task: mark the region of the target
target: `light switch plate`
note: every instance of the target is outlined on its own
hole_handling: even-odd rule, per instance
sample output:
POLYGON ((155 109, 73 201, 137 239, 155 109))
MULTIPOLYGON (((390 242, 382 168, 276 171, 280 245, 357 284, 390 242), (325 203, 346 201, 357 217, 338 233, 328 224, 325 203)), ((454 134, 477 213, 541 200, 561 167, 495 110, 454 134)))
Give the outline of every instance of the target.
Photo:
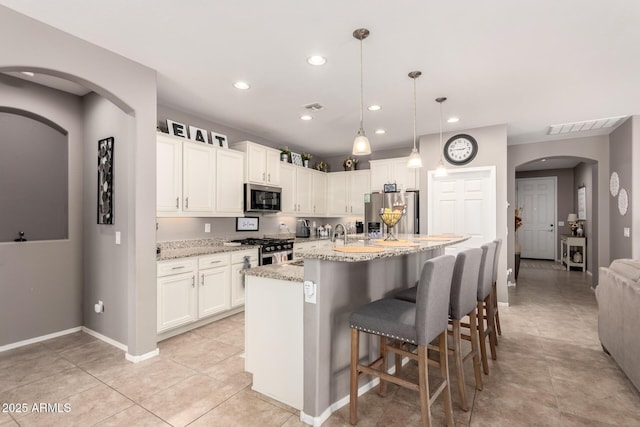
POLYGON ((563 221, 559 221, 558 224, 558 226, 564 226, 565 224, 565 222, 563 221))
POLYGON ((630 228, 628 227, 624 227, 623 231, 624 237, 630 237, 630 228))
POLYGON ((205 226, 205 233, 210 233, 211 231, 211 225, 210 223, 206 223, 205 226))
POLYGON ((316 285, 314 282, 310 281, 304 281, 304 288, 305 302, 307 303, 316 304, 316 285))
POLYGON ((115 243, 116 245, 120 245, 121 243, 121 232, 117 231, 115 233, 115 243))

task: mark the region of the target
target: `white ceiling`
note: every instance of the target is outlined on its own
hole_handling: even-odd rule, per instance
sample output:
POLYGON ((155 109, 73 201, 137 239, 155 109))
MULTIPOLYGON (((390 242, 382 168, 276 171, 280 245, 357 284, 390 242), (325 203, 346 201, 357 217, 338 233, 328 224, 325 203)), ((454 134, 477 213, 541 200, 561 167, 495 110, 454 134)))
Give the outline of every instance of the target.
MULTIPOLYGON (((445 116, 460 116, 459 124, 445 124, 445 132, 507 123, 509 145, 559 138, 545 135, 549 125, 640 113, 640 2, 631 0, 539 0, 535 1, 473 0, 442 1, 422 0, 342 0, 306 1, 297 0, 171 1, 167 0, 103 1, 70 0, 0 0, 4 5, 158 70, 158 103, 261 136, 274 142, 299 146, 325 157, 349 152, 359 123, 359 42, 351 36, 354 29, 366 26, 372 33, 364 42, 364 104, 382 104, 382 111, 365 113, 365 127, 374 151, 409 146, 412 138, 412 83, 406 73, 420 69, 424 75, 418 80, 418 134, 438 133, 438 96, 447 96, 445 116), (300 120, 304 105, 315 101, 327 107, 307 123, 300 120), (328 58, 326 66, 312 67, 305 59, 316 52, 328 58), (235 80, 246 80, 253 87, 244 93, 231 87, 235 80), (375 135, 376 128, 385 128, 387 135, 375 135)), ((570 137, 608 133, 609 129, 561 136, 570 137)))

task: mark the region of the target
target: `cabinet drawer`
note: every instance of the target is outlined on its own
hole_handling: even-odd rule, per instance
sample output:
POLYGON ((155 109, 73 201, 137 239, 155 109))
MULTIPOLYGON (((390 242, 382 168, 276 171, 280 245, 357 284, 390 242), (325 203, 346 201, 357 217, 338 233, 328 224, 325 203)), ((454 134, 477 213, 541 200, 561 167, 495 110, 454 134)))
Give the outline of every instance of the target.
POLYGON ((196 261, 193 259, 187 259, 183 258, 181 259, 162 261, 157 263, 157 276, 160 277, 172 275, 185 273, 194 272, 196 268, 196 261))
POLYGON ((251 250, 241 251, 231 253, 231 264, 236 264, 244 262, 244 256, 250 256, 250 261, 252 265, 257 266, 258 264, 258 249, 251 250))
POLYGON ((210 255, 204 256, 200 256, 198 259, 198 265, 199 269, 213 268, 217 267, 221 267, 229 265, 229 253, 223 253, 221 254, 210 255))

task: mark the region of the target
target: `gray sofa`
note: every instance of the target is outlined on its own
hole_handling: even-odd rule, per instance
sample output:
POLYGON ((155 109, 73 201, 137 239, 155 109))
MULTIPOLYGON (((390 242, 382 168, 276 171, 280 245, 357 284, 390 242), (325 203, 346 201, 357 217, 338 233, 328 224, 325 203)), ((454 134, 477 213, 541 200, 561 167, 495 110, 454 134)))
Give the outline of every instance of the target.
POLYGON ((640 260, 621 259, 613 261, 608 268, 600 267, 599 283, 596 289, 596 295, 598 303, 598 327, 599 337, 603 347, 612 356, 634 385, 640 391, 640 260))

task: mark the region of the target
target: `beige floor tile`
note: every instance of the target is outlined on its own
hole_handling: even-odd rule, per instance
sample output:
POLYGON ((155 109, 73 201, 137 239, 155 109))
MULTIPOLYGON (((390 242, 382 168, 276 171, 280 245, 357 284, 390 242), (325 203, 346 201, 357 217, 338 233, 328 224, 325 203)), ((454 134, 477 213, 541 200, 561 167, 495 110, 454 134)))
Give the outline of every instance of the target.
POLYGON ((50 354, 54 351, 39 343, 29 345, 2 352, 0 352, 0 371, 12 365, 25 362, 42 356, 46 354, 50 354))
POLYGON ((237 347, 211 339, 201 338, 201 339, 192 341, 189 345, 175 349, 171 354, 170 359, 176 362, 199 372, 204 372, 210 369, 216 364, 235 354, 238 354, 243 350, 239 347, 237 347))
POLYGON ((51 376, 55 374, 74 367, 75 366, 54 352, 42 352, 38 357, 0 369, 0 392, 8 390, 51 376))
POLYGON ((618 427, 613 424, 604 423, 591 419, 585 418, 577 415, 566 413, 562 413, 561 418, 562 426, 565 427, 618 427))
POLYGON ((245 337, 244 332, 244 328, 240 327, 223 334, 215 338, 215 340, 244 350, 245 337))
POLYGON ((0 425, 3 427, 19 427, 19 424, 15 421, 13 419, 9 418, 6 422, 0 422, 0 425))
POLYGON ((117 377, 105 382, 112 387, 137 403, 195 374, 195 371, 169 360, 160 359, 137 369, 133 373, 117 377))
POLYGON ((194 427, 205 426, 229 426, 240 427, 245 426, 250 427, 259 426, 263 427, 276 426, 280 426, 291 417, 291 413, 275 406, 246 392, 240 392, 203 416, 190 425, 194 427))
MULTIPOLYGON (((101 383, 90 375, 78 368, 75 367, 40 380, 0 393, 0 402, 24 402, 30 405, 43 402, 45 403, 66 402, 68 398, 78 393, 95 387, 101 383)), ((15 414, 14 418, 20 419, 25 414, 15 414)))
POLYGON ((133 405, 127 409, 112 416, 97 424, 96 427, 161 427, 170 426, 168 424, 150 412, 137 405, 133 405))
POLYGON ((160 360, 160 358, 154 358, 138 363, 133 363, 125 359, 125 354, 121 351, 117 353, 112 353, 95 360, 78 362, 78 366, 84 370, 102 381, 107 381, 123 375, 129 375, 141 369, 145 366, 156 362, 160 360))
POLYGON ((133 405, 131 401, 104 384, 101 384, 91 389, 84 391, 59 402, 56 411, 52 412, 33 412, 20 419, 21 426, 52 426, 56 425, 65 426, 87 426, 108 418, 113 415, 133 405), (63 406, 66 404, 70 405, 67 407, 63 406))
POLYGON ((243 380, 248 386, 252 381, 252 375, 244 370, 245 358, 240 355, 242 354, 235 354, 213 365, 203 372, 218 381, 223 382, 227 381, 231 379, 238 380, 243 380))
MULTIPOLYGON (((5 412, 4 408, 3 407, 1 411, 0 409, 0 425, 4 425, 13 422, 13 419, 9 412, 5 412)), ((12 408, 7 407, 5 411, 9 411, 12 408)), ((6 402, 0 402, 0 404, 4 403, 8 403, 6 402)))
POLYGON ((226 319, 222 319, 224 320, 217 321, 193 330, 191 332, 194 334, 210 339, 214 339, 221 335, 236 329, 239 327, 239 323, 226 319))
POLYGON ((235 384, 219 382, 203 374, 196 374, 142 401, 140 405, 161 418, 173 426, 185 426, 237 393, 241 390, 235 384))
POLYGON ((124 358, 124 352, 121 350, 107 343, 97 340, 68 350, 62 351, 58 354, 76 365, 92 362, 111 355, 119 355, 124 358))
POLYGON ((282 423, 282 427, 307 427, 307 424, 303 423, 300 419, 300 416, 297 414, 293 414, 283 425, 282 423))
POLYGON ((81 346, 88 343, 98 341, 98 339, 90 335, 80 331, 74 333, 55 338, 45 341, 43 341, 43 345, 53 350, 58 352, 68 350, 72 348, 81 346))

